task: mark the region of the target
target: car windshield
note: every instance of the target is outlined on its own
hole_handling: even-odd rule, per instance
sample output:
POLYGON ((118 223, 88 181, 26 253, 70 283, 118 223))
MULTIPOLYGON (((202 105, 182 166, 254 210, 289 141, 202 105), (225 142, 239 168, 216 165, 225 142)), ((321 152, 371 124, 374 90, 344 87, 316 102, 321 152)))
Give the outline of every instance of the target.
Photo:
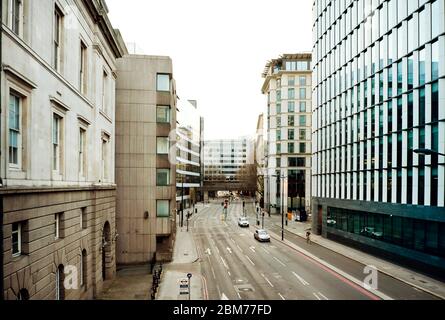
POLYGON ((260 235, 267 235, 267 232, 263 230, 258 232, 260 235))

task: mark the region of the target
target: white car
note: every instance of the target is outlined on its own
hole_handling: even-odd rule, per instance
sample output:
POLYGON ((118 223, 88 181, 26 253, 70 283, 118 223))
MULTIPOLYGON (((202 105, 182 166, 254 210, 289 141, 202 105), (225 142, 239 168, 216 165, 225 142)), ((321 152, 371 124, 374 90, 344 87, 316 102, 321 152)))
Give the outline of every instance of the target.
POLYGON ((255 239, 261 242, 270 242, 270 236, 267 232, 267 231, 263 229, 259 229, 255 231, 254 236, 255 239))
POLYGON ((247 218, 245 217, 239 217, 238 221, 238 225, 241 227, 249 227, 249 222, 247 218))

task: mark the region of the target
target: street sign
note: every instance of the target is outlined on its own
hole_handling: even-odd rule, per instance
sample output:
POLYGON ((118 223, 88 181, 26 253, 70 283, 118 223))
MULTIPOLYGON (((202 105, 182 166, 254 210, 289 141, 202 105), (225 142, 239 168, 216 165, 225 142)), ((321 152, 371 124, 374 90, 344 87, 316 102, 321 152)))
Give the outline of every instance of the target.
POLYGON ((189 294, 189 279, 187 278, 181 278, 183 279, 179 279, 179 293, 180 295, 184 295, 189 294))

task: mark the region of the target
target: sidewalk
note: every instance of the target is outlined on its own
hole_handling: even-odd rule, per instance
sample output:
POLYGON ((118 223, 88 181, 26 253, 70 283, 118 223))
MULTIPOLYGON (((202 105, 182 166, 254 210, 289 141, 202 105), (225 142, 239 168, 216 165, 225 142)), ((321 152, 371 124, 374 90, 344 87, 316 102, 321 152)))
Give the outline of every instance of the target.
POLYGON ((203 278, 201 275, 201 268, 199 262, 199 258, 193 238, 193 234, 191 232, 187 232, 185 226, 181 232, 181 228, 177 229, 176 239, 174 249, 172 262, 164 265, 164 269, 162 274, 158 294, 157 292, 156 300, 189 300, 189 295, 179 295, 179 280, 183 278, 187 278, 187 273, 192 273, 191 284, 191 293, 190 300, 203 300, 206 298, 204 294, 203 278))
MULTIPOLYGON (((439 281, 422 274, 416 272, 402 267, 385 260, 379 258, 331 240, 322 237, 322 236, 311 234, 311 241, 330 250, 354 260, 365 265, 373 265, 381 272, 419 289, 439 297, 440 298, 445 299, 445 284, 439 281)), ((288 221, 288 226, 284 226, 286 230, 305 239, 306 239, 306 230, 312 227, 311 226, 310 222, 304 222, 288 221)), ((282 228, 281 216, 277 215, 273 215, 269 218, 266 213, 265 219, 268 223, 272 223, 282 228)))
POLYGON ((148 272, 150 272, 148 265, 140 265, 142 266, 126 267, 117 271, 116 277, 109 285, 100 296, 97 300, 150 300, 150 296, 152 283, 152 275, 148 272))

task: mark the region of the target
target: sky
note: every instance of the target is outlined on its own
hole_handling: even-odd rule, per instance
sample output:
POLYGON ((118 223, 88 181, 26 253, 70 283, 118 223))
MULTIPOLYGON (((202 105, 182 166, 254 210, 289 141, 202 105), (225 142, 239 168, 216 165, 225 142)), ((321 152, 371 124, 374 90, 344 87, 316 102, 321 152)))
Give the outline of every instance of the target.
POLYGON ((205 140, 242 137, 255 135, 258 115, 266 111, 267 99, 260 91, 264 81, 262 73, 267 62, 285 53, 310 52, 312 48, 312 0, 125 0, 107 0, 109 15, 113 27, 120 30, 125 42, 134 42, 144 54, 170 56, 173 61, 173 76, 176 80, 177 92, 180 100, 198 100, 198 107, 205 121, 205 140))

